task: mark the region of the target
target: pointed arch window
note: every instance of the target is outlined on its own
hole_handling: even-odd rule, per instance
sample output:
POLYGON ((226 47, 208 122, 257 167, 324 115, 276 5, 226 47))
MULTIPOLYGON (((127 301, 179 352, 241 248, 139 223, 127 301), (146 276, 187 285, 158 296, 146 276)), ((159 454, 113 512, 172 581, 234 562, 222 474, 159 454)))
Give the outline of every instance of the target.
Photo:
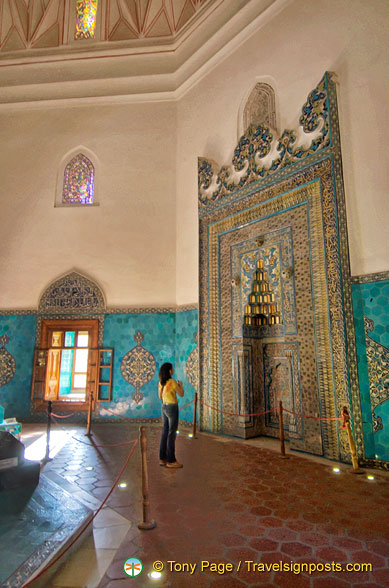
POLYGON ((79 153, 71 159, 71 160, 66 166, 64 172, 62 196, 62 204, 94 204, 94 187, 95 170, 91 161, 83 153, 79 153))
POLYGON ((90 39, 94 39, 95 37, 98 0, 76 0, 76 17, 74 37, 75 40, 90 39))

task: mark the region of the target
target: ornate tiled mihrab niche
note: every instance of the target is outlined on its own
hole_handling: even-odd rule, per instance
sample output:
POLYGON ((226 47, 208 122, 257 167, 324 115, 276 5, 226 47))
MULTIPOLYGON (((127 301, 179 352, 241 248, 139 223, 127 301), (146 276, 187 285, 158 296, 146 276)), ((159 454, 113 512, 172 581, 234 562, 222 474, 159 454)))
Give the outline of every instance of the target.
POLYGON ((359 455, 363 456, 359 394, 356 375, 356 364, 347 240, 335 86, 327 73, 310 95, 302 110, 300 133, 287 130, 277 139, 274 132, 263 125, 249 128, 237 146, 231 166, 223 166, 217 173, 215 164, 203 158, 199 160, 200 274, 200 396, 209 407, 201 404, 200 425, 205 430, 247 437, 263 434, 279 436, 278 417, 275 413, 255 416, 256 413, 277 408, 280 401, 295 414, 284 418, 291 447, 335 459, 350 460, 346 434, 337 420, 330 420, 340 415, 343 406, 352 407, 353 427, 359 455), (254 307, 251 301, 259 287, 258 300, 272 303, 254 307), (271 319, 263 314, 249 315, 254 309, 257 313, 273 312, 271 319), (320 417, 324 420, 305 419, 300 415, 320 417))

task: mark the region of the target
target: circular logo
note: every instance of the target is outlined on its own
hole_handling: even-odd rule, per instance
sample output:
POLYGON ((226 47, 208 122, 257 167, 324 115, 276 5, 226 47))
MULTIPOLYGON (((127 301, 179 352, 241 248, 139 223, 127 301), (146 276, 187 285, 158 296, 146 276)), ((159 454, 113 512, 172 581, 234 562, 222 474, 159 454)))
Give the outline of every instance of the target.
POLYGON ((138 559, 133 557, 128 559, 124 562, 124 563, 123 567, 124 571, 127 575, 131 577, 139 575, 142 571, 143 567, 142 561, 138 559))

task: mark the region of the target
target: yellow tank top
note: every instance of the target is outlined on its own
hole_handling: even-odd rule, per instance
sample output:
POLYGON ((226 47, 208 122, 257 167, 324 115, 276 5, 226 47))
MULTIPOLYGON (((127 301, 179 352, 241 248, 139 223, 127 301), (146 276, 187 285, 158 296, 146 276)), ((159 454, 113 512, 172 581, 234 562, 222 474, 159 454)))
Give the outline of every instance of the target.
POLYGON ((177 382, 174 379, 170 378, 166 383, 164 387, 163 386, 162 396, 162 400, 164 404, 177 404, 178 400, 177 399, 176 391, 178 386, 177 382))

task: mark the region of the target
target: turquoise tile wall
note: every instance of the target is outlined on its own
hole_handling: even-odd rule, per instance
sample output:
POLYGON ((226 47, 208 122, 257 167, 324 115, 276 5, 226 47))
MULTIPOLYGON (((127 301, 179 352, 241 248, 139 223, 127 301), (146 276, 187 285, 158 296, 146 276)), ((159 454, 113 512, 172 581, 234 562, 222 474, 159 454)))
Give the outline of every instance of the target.
POLYGON ((15 360, 16 364, 16 371, 14 377, 6 384, 0 387, 0 404, 5 408, 5 418, 15 417, 19 419, 28 417, 30 413, 30 403, 33 357, 34 352, 36 323, 37 319, 35 315, 9 315, 0 317, 0 336, 6 334, 9 338, 9 342, 5 347, 15 360))
MULTIPOLYGON (((185 396, 179 402, 182 407, 194 397, 194 391, 186 376, 185 365, 190 352, 196 347, 195 336, 197 332, 197 324, 198 310, 176 313, 136 314, 114 314, 106 315, 104 331, 104 346, 114 348, 114 361, 112 395, 112 403, 102 403, 107 408, 122 417, 143 418, 156 418, 160 416, 160 403, 157 392, 158 388, 158 373, 161 365, 166 362, 172 363, 175 368, 175 378, 183 382, 185 396), (133 337, 139 330, 144 336, 142 346, 154 356, 156 363, 156 369, 153 379, 140 389, 145 398, 137 405, 132 400, 132 396, 135 390, 122 376, 120 367, 125 354, 137 345, 133 337)), ((180 412, 180 419, 187 420, 193 420, 193 404, 180 412)), ((117 418, 107 411, 100 411, 100 418, 117 418)))
MULTIPOLYGON (((155 418, 160 416, 160 401, 158 397, 158 373, 161 365, 165 362, 175 363, 175 313, 158 313, 144 314, 109 314, 105 316, 104 337, 104 347, 114 348, 114 363, 112 389, 112 403, 103 403, 105 407, 122 417, 143 418, 155 418), (124 379, 121 373, 121 363, 125 354, 137 345, 133 337, 139 330, 144 336, 142 346, 154 356, 156 363, 156 370, 152 379, 139 390, 145 398, 137 405, 131 398, 136 389, 124 379)), ((112 414, 101 411, 100 416, 105 418, 116 419, 112 414)))
MULTIPOLYGON (((169 362, 174 364, 176 371, 176 378, 183 381, 185 396, 180 402, 181 406, 193 399, 194 391, 186 376, 185 365, 190 352, 196 347, 195 336, 197 332, 197 309, 185 312, 171 313, 108 314, 105 316, 104 337, 103 345, 114 349, 112 393, 112 403, 102 403, 103 411, 99 408, 95 416, 96 420, 105 419, 114 420, 119 417, 142 418, 160 418, 160 402, 158 398, 158 372, 162 363, 169 362), (132 398, 135 388, 124 379, 121 372, 121 363, 125 354, 136 346, 134 336, 139 330, 144 336, 142 346, 153 355, 156 362, 156 370, 154 376, 140 390, 144 397, 137 405, 132 398)), ((5 417, 30 418, 30 402, 33 356, 35 342, 36 316, 30 315, 20 316, 0 316, 0 335, 7 334, 11 340, 6 347, 16 361, 16 374, 10 382, 0 388, 0 403, 5 409, 5 417)), ((191 421, 193 417, 193 404, 181 411, 180 418, 191 421)), ((42 414, 38 414, 38 421, 42 419, 42 414)))
MULTIPOLYGON (((198 331, 198 309, 189 311, 176 313, 176 328, 175 363, 177 378, 182 380, 185 394, 184 398, 179 402, 182 407, 194 398, 195 390, 190 383, 187 377, 186 369, 186 363, 191 352, 196 348, 197 344, 195 337, 198 331)), ((193 422, 193 403, 180 411, 180 419, 193 422)))
POLYGON ((376 408, 375 415, 382 418, 383 428, 373 434, 373 425, 370 395, 370 386, 364 324, 364 316, 374 321, 374 329, 369 333, 369 337, 384 347, 381 350, 381 365, 383 376, 386 381, 385 387, 389 389, 389 368, 388 364, 389 342, 389 280, 367 283, 353 284, 352 289, 357 352, 359 381, 366 457, 389 461, 389 398, 376 408))

